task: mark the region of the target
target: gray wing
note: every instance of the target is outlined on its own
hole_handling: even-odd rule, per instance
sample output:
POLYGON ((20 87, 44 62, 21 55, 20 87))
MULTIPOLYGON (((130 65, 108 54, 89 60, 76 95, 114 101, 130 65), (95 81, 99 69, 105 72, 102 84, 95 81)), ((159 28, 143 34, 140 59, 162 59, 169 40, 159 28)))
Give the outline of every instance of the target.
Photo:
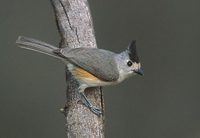
POLYGON ((75 49, 68 48, 64 48, 59 51, 59 55, 65 58, 70 62, 80 67, 89 72, 100 79, 104 81, 116 81, 119 77, 119 73, 118 71, 116 62, 114 57, 115 57, 116 54, 110 51, 105 50, 101 49, 93 48, 73 48, 75 49))

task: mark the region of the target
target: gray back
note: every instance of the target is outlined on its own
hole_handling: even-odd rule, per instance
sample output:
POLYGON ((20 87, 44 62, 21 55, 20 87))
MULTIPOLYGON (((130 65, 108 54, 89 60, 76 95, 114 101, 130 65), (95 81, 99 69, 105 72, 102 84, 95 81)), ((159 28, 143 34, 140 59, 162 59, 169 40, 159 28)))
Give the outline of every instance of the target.
POLYGON ((73 48, 75 49, 67 48, 63 48, 57 53, 61 56, 65 58, 70 62, 80 67, 89 72, 100 79, 104 81, 115 81, 119 78, 119 74, 116 62, 114 56, 115 58, 116 54, 110 51, 105 50, 101 49, 93 48, 73 48))

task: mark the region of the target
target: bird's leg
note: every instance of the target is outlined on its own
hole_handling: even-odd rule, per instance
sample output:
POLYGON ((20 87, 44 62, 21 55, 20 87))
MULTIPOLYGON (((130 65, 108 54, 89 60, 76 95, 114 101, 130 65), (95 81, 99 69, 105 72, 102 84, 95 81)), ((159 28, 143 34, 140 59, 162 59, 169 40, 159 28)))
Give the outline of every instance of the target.
POLYGON ((80 87, 79 85, 78 92, 79 92, 81 101, 85 104, 85 106, 89 108, 92 112, 99 116, 102 114, 102 111, 98 108, 93 105, 88 99, 85 94, 84 91, 86 87, 85 85, 81 85, 80 87))

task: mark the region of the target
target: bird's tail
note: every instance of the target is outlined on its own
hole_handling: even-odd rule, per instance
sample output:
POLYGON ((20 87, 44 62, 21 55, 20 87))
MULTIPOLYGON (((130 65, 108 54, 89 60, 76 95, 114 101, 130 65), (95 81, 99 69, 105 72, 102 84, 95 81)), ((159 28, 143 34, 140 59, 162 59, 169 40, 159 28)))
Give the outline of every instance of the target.
POLYGON ((26 49, 35 51, 45 54, 58 58, 60 58, 59 56, 54 53, 54 51, 58 49, 57 47, 51 45, 41 41, 35 39, 22 36, 19 36, 17 40, 16 41, 17 44, 19 44, 19 47, 26 49))

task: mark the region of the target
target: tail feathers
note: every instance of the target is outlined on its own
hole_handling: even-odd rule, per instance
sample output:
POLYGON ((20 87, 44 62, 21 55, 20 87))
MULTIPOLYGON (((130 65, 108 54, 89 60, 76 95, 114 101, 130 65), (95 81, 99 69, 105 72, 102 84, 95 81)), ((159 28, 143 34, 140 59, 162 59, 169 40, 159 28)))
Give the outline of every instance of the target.
POLYGON ((59 57, 58 56, 58 55, 53 52, 59 48, 56 47, 41 41, 35 39, 22 36, 19 36, 17 40, 16 41, 17 44, 19 44, 19 47, 30 50, 38 52, 52 56, 57 58, 61 58, 59 57))

